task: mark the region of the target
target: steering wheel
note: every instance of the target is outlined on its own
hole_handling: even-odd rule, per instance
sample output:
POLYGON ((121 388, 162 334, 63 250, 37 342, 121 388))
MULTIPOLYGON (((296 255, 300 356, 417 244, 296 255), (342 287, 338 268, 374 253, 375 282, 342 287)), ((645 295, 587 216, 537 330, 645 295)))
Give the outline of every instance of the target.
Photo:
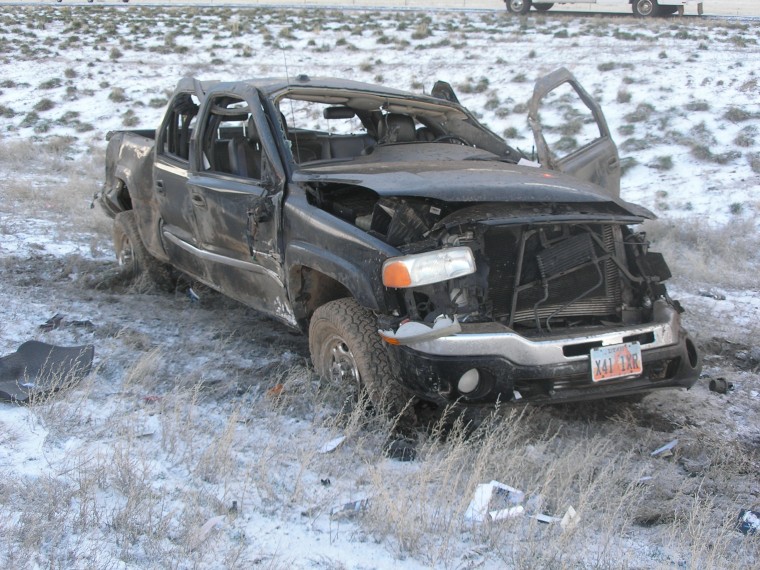
POLYGON ((471 144, 463 138, 456 135, 446 134, 436 138, 431 142, 437 142, 452 141, 467 146, 471 146, 471 144))

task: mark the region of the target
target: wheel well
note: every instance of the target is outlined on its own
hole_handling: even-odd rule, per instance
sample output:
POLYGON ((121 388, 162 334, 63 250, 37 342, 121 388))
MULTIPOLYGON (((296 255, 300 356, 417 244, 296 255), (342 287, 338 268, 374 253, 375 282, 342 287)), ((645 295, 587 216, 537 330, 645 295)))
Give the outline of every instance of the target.
POLYGON ((329 276, 317 270, 307 266, 298 266, 290 269, 290 276, 291 296, 294 300, 294 313, 301 327, 307 327, 309 320, 317 308, 331 301, 346 297, 352 297, 351 293, 343 284, 329 276))
POLYGON ((133 207, 130 193, 125 181, 117 178, 117 187, 114 193, 117 202, 123 211, 133 210, 133 207))

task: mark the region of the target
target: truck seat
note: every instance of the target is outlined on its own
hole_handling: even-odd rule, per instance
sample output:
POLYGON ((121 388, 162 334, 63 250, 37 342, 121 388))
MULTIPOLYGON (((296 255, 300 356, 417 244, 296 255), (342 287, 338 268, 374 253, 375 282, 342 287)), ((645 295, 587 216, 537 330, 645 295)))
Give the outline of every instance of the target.
POLYGON ((213 142, 213 161, 212 170, 219 172, 230 172, 229 152, 228 149, 230 140, 224 139, 220 139, 213 142))
POLYGON ((236 175, 256 179, 260 179, 261 175, 261 150, 258 143, 242 137, 237 137, 230 140, 228 144, 230 167, 230 173, 236 175))
POLYGON ((358 135, 332 136, 327 139, 329 147, 329 158, 351 158, 359 156, 369 146, 374 144, 374 139, 369 135, 362 134, 358 135))

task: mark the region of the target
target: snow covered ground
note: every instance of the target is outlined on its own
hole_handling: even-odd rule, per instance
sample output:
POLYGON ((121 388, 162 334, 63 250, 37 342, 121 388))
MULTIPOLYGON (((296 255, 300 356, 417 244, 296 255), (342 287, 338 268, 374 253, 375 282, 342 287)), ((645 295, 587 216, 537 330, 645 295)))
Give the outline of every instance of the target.
POLYGON ((0 8, 0 284, 0 354, 8 354, 30 337, 61 345, 95 344, 95 371, 76 388, 26 408, 0 403, 0 562, 6 567, 243 567, 298 568, 537 567, 736 567, 758 559, 759 541, 732 529, 740 508, 760 509, 760 431, 758 233, 760 174, 760 48, 756 21, 540 16, 520 20, 501 13, 414 13, 218 8, 114 10, 106 7, 0 8), (637 404, 615 403, 505 412, 498 422, 470 438, 420 431, 419 460, 405 464, 383 457, 381 447, 389 427, 384 420, 341 411, 342 394, 321 384, 310 372, 305 339, 208 290, 194 303, 184 295, 143 295, 125 289, 112 262, 109 221, 88 203, 101 183, 105 132, 119 128, 155 127, 177 79, 188 74, 207 79, 307 73, 359 79, 417 91, 429 90, 436 79, 446 79, 485 123, 523 149, 532 148, 524 110, 534 79, 564 64, 601 103, 628 167, 623 180, 623 198, 648 206, 662 218, 650 230, 676 274, 670 289, 687 308, 686 322, 705 352, 706 374, 731 380, 735 389, 724 396, 708 392, 707 379, 688 393, 657 394, 637 404), (492 524, 474 524, 463 517, 476 486, 494 479, 521 489, 532 499, 525 516, 492 524), (582 519, 573 529, 537 523, 529 514, 563 515, 573 505, 582 519), (90 319, 95 327, 66 326, 44 333, 38 327, 57 312, 68 322, 90 319), (672 458, 651 458, 649 452, 672 439, 680 440, 672 458), (330 515, 332 507, 369 498, 359 513, 330 515), (348 438, 331 453, 319 453, 322 445, 343 434, 348 438))
MULTIPOLYGON (((281 6, 294 7, 311 6, 329 7, 341 6, 355 9, 376 8, 382 9, 443 10, 486 10, 505 11, 504 0, 363 0, 298 0, 294 1, 284 0, 131 0, 128 6, 123 7, 162 5, 169 6, 198 5, 212 7, 243 5, 261 7, 281 6)), ((705 15, 736 16, 760 16, 760 8, 756 0, 704 0, 703 5, 705 15)), ((608 4, 585 2, 569 4, 555 4, 550 13, 578 12, 583 13, 631 13, 630 6, 625 3, 608 4)), ((0 0, 0 4, 50 5, 53 0, 0 0)), ((123 0, 91 0, 96 4, 121 4, 123 0)), ((86 5, 88 0, 60 0, 69 5, 86 5)), ((697 14, 697 5, 689 5, 685 14, 692 16, 697 14)))

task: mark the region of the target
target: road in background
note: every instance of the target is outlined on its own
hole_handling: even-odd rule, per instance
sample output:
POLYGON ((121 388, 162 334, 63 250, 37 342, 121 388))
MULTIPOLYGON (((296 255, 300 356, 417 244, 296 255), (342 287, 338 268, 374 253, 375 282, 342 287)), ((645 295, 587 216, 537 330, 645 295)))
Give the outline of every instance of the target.
MULTIPOLYGON (((313 0, 297 0, 293 1, 277 0, 130 0, 129 6, 156 5, 178 6, 183 5, 230 6, 263 6, 369 8, 391 8, 429 10, 484 10, 505 11, 504 1, 498 0, 313 0)), ((704 0, 704 15, 737 16, 760 16, 760 0, 704 0)), ((619 13, 631 14, 630 7, 619 8, 584 3, 580 4, 556 4, 546 15, 559 12, 570 13, 576 12, 619 13)), ((55 0, 0 0, 0 5, 56 5, 55 0)), ((122 5, 121 0, 93 0, 95 5, 122 5)), ((63 0, 63 5, 87 5, 86 0, 63 0)), ((696 6, 689 6, 686 10, 686 15, 696 15, 696 6)))

